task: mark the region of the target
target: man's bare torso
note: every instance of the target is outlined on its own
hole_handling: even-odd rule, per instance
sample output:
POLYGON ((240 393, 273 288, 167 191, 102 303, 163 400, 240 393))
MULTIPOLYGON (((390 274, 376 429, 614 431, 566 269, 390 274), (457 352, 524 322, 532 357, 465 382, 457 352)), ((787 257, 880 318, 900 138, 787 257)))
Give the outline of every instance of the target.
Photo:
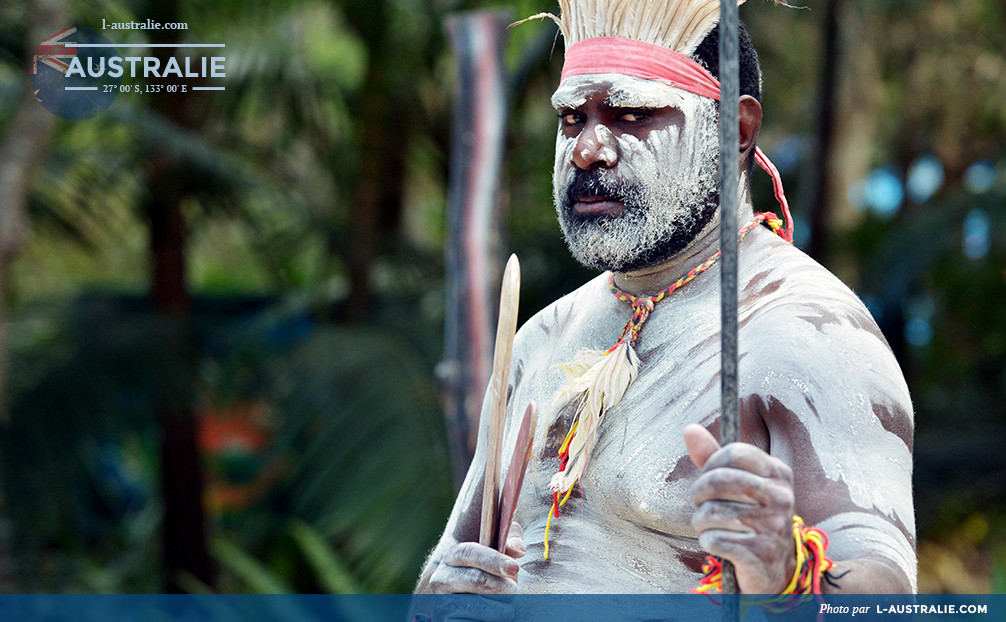
MULTIPOLYGON (((520 330, 515 348, 510 409, 521 411, 531 398, 542 408, 534 451, 515 519, 523 525, 528 554, 522 558, 518 587, 521 592, 599 593, 682 592, 696 584, 703 556, 691 525, 692 507, 688 492, 698 473, 685 448, 681 430, 695 421, 718 433, 720 355, 718 298, 719 272, 715 268, 655 306, 636 344, 641 374, 606 418, 582 481, 550 527, 550 559, 543 560, 544 529, 552 498, 547 482, 558 468, 557 451, 573 414, 570 408, 556 420, 547 405, 565 380, 556 364, 571 360, 580 349, 605 350, 615 342, 632 310, 613 297, 604 274, 538 313, 520 330)), ((796 510, 809 522, 831 530, 835 559, 850 558, 879 547, 914 581, 914 520, 909 485, 892 490, 873 486, 872 471, 885 469, 885 478, 902 483, 911 481, 911 406, 898 365, 866 310, 854 295, 831 274, 760 227, 745 242, 740 265, 740 364, 742 439, 786 461, 795 471, 796 510)), ((471 498, 478 486, 469 481, 461 496, 471 498)), ((512 447, 516 428, 508 426, 505 445, 512 447)))

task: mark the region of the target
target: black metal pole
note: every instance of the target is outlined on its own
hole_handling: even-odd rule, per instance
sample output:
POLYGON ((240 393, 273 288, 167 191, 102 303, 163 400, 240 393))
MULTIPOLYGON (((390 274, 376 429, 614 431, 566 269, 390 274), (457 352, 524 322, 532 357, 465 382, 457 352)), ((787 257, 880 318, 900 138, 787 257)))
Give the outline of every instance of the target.
MULTIPOLYGON (((719 60, 721 90, 720 95, 720 143, 721 281, 721 418, 720 441, 722 445, 737 441, 739 437, 737 350, 738 252, 737 236, 738 225, 739 143, 739 28, 738 3, 734 0, 727 0, 720 5, 719 60)), ((722 586, 724 597, 723 620, 733 622, 739 619, 737 599, 726 596, 739 593, 732 564, 724 559, 722 569, 722 586)))

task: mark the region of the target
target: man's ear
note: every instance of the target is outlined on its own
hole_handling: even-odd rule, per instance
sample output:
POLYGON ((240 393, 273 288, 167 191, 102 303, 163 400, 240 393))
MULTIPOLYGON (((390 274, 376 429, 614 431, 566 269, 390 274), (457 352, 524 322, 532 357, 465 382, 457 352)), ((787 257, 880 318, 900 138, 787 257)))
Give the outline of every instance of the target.
POLYGON ((739 100, 740 136, 739 150, 746 154, 756 143, 762 120, 762 109, 760 103, 753 97, 749 95, 742 95, 739 100))

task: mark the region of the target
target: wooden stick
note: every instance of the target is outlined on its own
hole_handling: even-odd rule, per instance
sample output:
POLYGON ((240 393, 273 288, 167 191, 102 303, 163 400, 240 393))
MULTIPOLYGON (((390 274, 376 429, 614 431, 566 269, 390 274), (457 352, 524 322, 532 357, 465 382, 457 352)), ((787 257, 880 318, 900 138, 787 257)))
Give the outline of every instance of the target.
POLYGON ((493 369, 491 379, 490 415, 480 534, 480 544, 491 547, 495 541, 499 509, 502 442, 505 422, 509 375, 513 343, 516 329, 520 282, 520 268, 516 255, 511 255, 506 265, 502 281, 499 315, 493 361, 493 369))
POLYGON ((532 400, 527 407, 519 429, 515 445, 501 493, 499 519, 497 532, 498 536, 495 548, 501 553, 505 553, 508 534, 514 514, 531 454, 537 421, 537 404, 532 400))

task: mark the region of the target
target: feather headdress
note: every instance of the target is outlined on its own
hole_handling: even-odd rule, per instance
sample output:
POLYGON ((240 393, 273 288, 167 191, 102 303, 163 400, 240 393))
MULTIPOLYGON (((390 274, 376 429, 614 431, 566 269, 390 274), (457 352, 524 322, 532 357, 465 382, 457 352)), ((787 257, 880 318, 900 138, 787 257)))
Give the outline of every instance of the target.
MULTIPOLYGON (((667 48, 689 56, 713 29, 719 20, 720 0, 559 0, 560 13, 558 17, 549 13, 540 13, 526 19, 548 18, 556 22, 563 37, 567 48, 580 41, 597 37, 619 37, 637 40, 667 48)), ((745 0, 738 0, 738 5, 744 4, 745 0)))

